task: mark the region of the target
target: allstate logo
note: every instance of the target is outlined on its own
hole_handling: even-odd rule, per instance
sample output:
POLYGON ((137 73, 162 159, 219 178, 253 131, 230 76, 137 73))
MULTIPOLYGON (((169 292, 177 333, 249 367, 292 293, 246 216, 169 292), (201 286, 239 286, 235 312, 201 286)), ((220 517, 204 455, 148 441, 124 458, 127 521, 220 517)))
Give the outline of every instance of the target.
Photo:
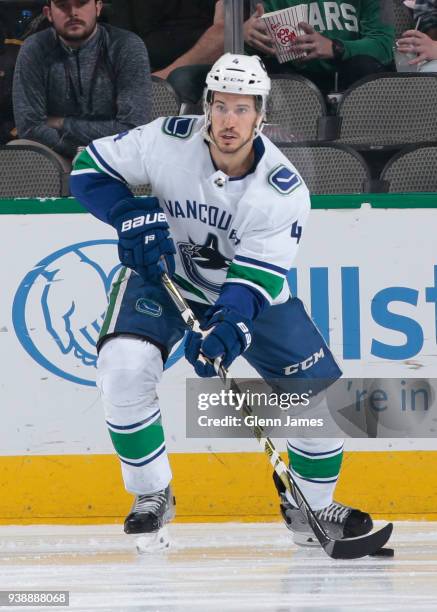
MULTIPOLYGON (((116 241, 104 239, 84 242, 67 246, 43 258, 22 280, 15 295, 12 314, 15 332, 22 346, 35 361, 52 373, 73 383, 90 386, 95 386, 95 369, 97 360, 96 345, 107 306, 111 284, 120 268, 117 256, 116 241)), ((167 362, 166 369, 182 356, 183 349, 180 345, 167 362)))

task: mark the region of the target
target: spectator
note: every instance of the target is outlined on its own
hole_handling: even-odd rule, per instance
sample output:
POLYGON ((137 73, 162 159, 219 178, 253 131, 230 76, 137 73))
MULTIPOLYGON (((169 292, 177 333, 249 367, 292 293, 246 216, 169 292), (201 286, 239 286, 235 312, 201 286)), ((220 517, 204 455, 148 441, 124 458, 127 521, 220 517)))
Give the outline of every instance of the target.
POLYGON ((0 145, 5 144, 15 137, 15 132, 12 102, 12 87, 14 68, 19 49, 19 41, 11 40, 7 38, 6 30, 3 26, 0 20, 0 145))
POLYGON ((312 80, 324 93, 337 90, 336 75, 338 73, 338 88, 342 90, 348 87, 359 78, 375 73, 394 69, 393 58, 394 32, 393 11, 390 3, 383 0, 369 0, 365 2, 352 0, 347 5, 339 1, 331 2, 316 1, 303 3, 299 0, 265 0, 263 5, 257 3, 255 13, 244 23, 244 37, 247 44, 266 55, 266 64, 270 72, 293 72, 298 73, 312 80), (300 4, 308 4, 308 21, 299 24, 306 34, 298 36, 295 42, 296 50, 306 51, 307 56, 299 61, 293 61, 280 64, 274 58, 273 44, 261 18, 263 13, 283 9, 300 4))
POLYGON ((419 23, 419 30, 425 33, 433 40, 437 40, 437 0, 416 0, 413 4, 413 16, 415 21, 419 23))
POLYGON ((102 9, 102 2, 98 0, 49 0, 43 10, 53 27, 39 32, 26 39, 19 53, 14 77, 13 96, 14 113, 19 137, 42 143, 68 159, 73 159, 78 146, 85 146, 94 139, 128 130, 136 126, 147 123, 150 117, 151 97, 151 83, 147 52, 142 41, 134 34, 103 24, 97 24, 97 19, 102 9))
POLYGON ((148 49, 152 71, 157 76, 164 79, 177 67, 196 64, 212 64, 224 53, 224 21, 223 0, 169 0, 164 3, 160 0, 112 0, 112 23, 136 32, 144 41, 148 49))
POLYGON ((416 56, 408 62, 412 67, 413 70, 416 65, 419 71, 424 72, 437 72, 437 0, 430 0, 426 1, 416 1, 413 7, 414 17, 417 21, 419 28, 405 31, 397 42, 397 48, 401 53, 412 54, 416 56))

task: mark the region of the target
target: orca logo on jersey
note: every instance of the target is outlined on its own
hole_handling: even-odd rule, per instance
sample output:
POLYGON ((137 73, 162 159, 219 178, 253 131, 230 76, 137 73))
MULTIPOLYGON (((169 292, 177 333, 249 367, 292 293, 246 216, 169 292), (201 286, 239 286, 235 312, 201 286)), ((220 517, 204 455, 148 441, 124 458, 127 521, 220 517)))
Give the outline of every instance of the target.
POLYGON ((123 233, 142 226, 157 223, 167 223, 167 219, 164 212, 157 213, 149 213, 145 215, 141 215, 132 219, 128 219, 123 222, 120 231, 123 233))
POLYGON ((302 184, 300 177, 282 164, 275 167, 268 177, 268 183, 283 195, 288 195, 302 184))
POLYGON ((215 283, 211 278, 207 278, 201 273, 201 269, 211 271, 213 277, 213 271, 226 270, 231 265, 231 260, 225 257, 220 251, 218 237, 212 233, 208 233, 204 244, 196 244, 190 239, 190 243, 182 242, 177 243, 182 263, 187 276, 194 284, 214 293, 219 294, 223 281, 220 277, 220 282, 215 283))

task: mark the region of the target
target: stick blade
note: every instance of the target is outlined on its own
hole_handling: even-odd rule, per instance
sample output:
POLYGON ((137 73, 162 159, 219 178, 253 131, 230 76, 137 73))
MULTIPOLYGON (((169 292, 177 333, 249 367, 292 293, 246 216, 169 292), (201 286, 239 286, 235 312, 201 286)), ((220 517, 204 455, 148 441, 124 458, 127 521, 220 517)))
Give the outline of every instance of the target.
POLYGON ((389 523, 380 530, 366 535, 353 538, 347 538, 339 540, 330 539, 322 545, 325 551, 331 558, 338 559, 350 559, 359 558, 373 554, 385 545, 389 539, 392 533, 393 527, 393 523, 389 523))

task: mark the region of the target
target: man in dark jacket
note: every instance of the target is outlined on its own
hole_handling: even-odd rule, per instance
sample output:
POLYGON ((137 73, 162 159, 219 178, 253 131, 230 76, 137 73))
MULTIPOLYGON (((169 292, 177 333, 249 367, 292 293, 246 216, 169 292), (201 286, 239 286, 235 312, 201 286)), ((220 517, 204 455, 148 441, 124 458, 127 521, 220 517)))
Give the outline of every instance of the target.
POLYGON ((20 48, 19 41, 8 39, 6 35, 6 30, 2 28, 2 25, 0 21, 0 145, 5 144, 14 137, 14 122, 12 106, 12 85, 14 69, 18 52, 20 48))
POLYGON ((78 146, 85 146, 94 139, 118 133, 148 122, 150 118, 151 100, 151 81, 147 50, 139 37, 132 33, 96 22, 103 6, 101 0, 49 0, 43 10, 53 27, 30 36, 21 47, 15 70, 13 94, 14 113, 19 137, 40 142, 68 159, 74 158, 78 146))

